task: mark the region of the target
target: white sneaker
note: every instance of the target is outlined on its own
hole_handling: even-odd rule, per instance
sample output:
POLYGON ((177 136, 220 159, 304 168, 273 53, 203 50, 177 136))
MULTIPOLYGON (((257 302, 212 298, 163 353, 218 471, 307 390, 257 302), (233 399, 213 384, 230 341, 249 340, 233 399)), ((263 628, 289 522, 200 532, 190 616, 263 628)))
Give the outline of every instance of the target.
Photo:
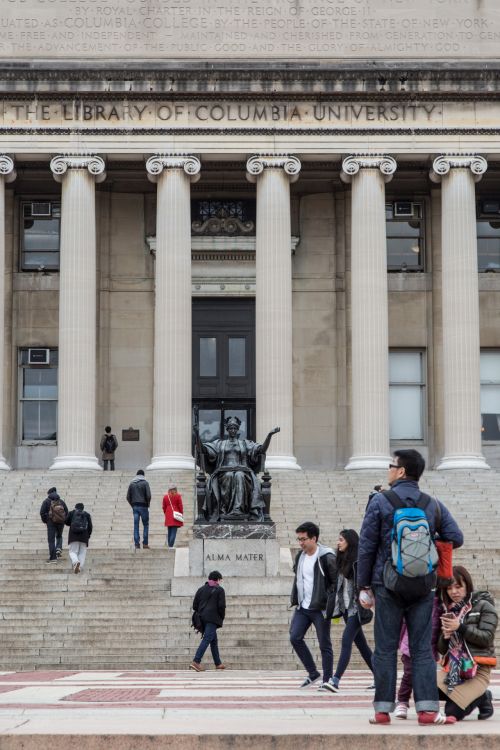
POLYGON ((394 714, 395 718, 403 719, 407 719, 408 709, 409 708, 407 704, 402 702, 398 702, 396 706, 394 714))

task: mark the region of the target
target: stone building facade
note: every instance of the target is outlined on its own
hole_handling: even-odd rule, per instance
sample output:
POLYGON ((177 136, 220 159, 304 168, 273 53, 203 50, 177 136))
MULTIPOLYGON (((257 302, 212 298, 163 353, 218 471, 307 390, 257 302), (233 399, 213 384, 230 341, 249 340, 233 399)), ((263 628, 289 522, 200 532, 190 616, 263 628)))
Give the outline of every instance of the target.
POLYGON ((422 0, 417 10, 409 0, 278 0, 272 4, 191 0, 161 4, 144 0, 0 1, 0 329, 3 333, 2 468, 98 469, 99 441, 105 425, 111 424, 120 442, 117 466, 166 470, 192 467, 191 427, 195 419, 207 439, 221 433, 225 415, 238 414, 245 435, 262 440, 270 427, 281 426, 268 455, 268 468, 385 468, 392 446, 418 446, 438 469, 500 466, 500 60, 500 22, 493 1, 422 0))

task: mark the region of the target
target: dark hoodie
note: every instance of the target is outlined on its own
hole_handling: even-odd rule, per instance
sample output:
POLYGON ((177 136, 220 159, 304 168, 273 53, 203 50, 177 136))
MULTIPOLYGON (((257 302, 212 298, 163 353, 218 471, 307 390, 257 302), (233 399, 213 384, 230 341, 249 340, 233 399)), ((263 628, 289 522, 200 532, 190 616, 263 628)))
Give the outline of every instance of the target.
MULTIPOLYGON (((473 657, 495 657, 494 641, 498 620, 493 598, 489 592, 485 591, 472 592, 471 599, 472 608, 464 619, 458 630, 459 634, 462 635, 473 657)), ((441 654, 445 654, 448 650, 449 641, 441 634, 438 643, 438 649, 441 654)))
POLYGON ((47 498, 43 502, 40 509, 40 516, 43 523, 46 524, 50 521, 49 516, 50 505, 52 500, 60 500, 64 507, 66 515, 66 517, 68 513, 68 509, 64 501, 60 497, 57 492, 55 486, 54 488, 49 489, 47 498))
POLYGON ((88 512, 84 511, 84 507, 83 503, 75 503, 75 509, 70 512, 67 517, 65 523, 69 527, 68 540, 68 544, 75 542, 80 542, 86 544, 87 546, 93 529, 91 516, 88 512), (83 532, 77 532, 71 529, 71 524, 76 510, 83 511, 87 521, 87 530, 83 532))

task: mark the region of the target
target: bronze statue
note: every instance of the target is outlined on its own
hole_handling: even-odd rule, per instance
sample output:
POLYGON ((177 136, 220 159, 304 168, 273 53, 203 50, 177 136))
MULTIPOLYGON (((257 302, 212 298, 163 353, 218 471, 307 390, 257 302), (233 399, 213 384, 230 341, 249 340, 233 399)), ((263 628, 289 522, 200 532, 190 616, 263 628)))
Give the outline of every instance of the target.
POLYGON ((260 523, 264 521, 265 507, 259 480, 255 474, 263 469, 265 455, 273 435, 280 431, 279 426, 273 429, 262 444, 238 438, 238 434, 241 422, 237 417, 229 417, 224 421, 229 437, 208 442, 201 442, 197 426, 194 429, 198 454, 210 476, 207 485, 203 513, 208 523, 232 522, 249 522, 260 523))

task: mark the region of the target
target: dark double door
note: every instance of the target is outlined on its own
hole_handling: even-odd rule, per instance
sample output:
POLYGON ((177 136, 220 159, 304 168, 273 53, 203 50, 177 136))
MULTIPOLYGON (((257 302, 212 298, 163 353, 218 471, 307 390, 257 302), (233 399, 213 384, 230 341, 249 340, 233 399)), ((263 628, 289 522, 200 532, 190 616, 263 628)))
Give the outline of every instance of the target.
POLYGON ((253 299, 230 299, 194 298, 193 303, 193 350, 192 354, 193 370, 193 421, 198 423, 201 439, 207 441, 225 436, 224 421, 228 416, 236 416, 241 420, 240 437, 255 440, 255 304, 253 299))

